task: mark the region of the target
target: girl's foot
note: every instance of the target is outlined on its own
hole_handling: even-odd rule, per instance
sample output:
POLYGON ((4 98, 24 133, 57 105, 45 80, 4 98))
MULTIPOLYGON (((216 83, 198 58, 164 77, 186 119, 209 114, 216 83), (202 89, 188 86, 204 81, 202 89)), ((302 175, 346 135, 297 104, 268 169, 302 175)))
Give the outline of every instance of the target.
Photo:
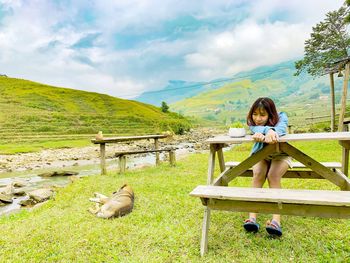
POLYGON ((282 236, 282 229, 280 225, 277 221, 273 220, 270 222, 271 221, 267 221, 266 230, 271 236, 276 237, 276 236, 278 237, 282 236))
POLYGON ((260 227, 261 226, 257 223, 256 222, 256 218, 250 218, 245 220, 243 225, 244 229, 248 232, 254 232, 254 233, 258 232, 258 231, 260 227))

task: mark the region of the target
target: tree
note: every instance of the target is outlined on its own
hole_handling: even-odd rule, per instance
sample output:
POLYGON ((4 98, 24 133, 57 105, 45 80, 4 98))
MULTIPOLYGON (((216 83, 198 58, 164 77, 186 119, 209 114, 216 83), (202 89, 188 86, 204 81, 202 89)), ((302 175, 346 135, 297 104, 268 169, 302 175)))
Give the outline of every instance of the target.
MULTIPOLYGON (((350 15, 349 10, 348 10, 347 14, 345 18, 345 22, 348 23, 350 23, 350 15)), ((350 5, 350 0, 346 0, 345 3, 345 4, 348 8, 349 9, 350 5)))
POLYGON ((165 113, 167 113, 169 109, 169 107, 165 101, 162 101, 161 107, 161 111, 165 113))
POLYGON ((346 59, 345 70, 341 108, 339 116, 339 122, 338 131, 343 130, 343 120, 345 115, 347 91, 349 71, 348 52, 350 45, 350 37, 347 31, 347 20, 349 16, 349 7, 350 1, 347 0, 342 7, 335 11, 329 12, 326 15, 326 19, 313 27, 310 39, 305 41, 304 58, 296 62, 295 66, 298 71, 294 74, 298 76, 301 72, 305 71, 313 76, 319 76, 325 74, 325 69, 329 69, 331 87, 330 91, 331 95, 331 131, 334 131, 335 117, 335 106, 334 83, 333 73, 337 71, 341 72, 344 66, 339 64, 339 61, 346 59), (335 68, 337 65, 338 69, 335 68))
POLYGON ((313 27, 310 39, 305 41, 304 58, 296 62, 295 66, 297 70, 296 75, 298 75, 302 72, 305 71, 313 76, 319 76, 324 73, 324 69, 336 61, 348 56, 348 50, 350 47, 350 37, 346 29, 347 25, 345 19, 348 14, 348 8, 344 5, 339 10, 328 12, 326 15, 326 19, 313 27))

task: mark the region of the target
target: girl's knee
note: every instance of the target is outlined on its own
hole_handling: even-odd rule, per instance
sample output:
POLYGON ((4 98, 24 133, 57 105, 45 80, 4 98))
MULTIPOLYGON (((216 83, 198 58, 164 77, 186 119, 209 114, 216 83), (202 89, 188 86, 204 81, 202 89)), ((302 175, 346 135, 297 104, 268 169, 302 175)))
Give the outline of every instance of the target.
POLYGON ((267 175, 267 179, 269 183, 280 183, 282 176, 280 174, 272 173, 268 173, 267 175))
POLYGON ((260 181, 264 182, 266 179, 266 172, 263 170, 254 170, 253 173, 253 180, 260 181))

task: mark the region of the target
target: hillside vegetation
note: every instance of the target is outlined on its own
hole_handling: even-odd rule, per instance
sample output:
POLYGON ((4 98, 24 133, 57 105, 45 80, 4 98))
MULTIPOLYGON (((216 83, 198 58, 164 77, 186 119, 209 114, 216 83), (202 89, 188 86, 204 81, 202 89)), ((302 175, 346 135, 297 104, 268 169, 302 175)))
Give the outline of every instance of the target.
MULTIPOLYGON (((310 127, 321 121, 325 122, 330 121, 330 97, 329 76, 324 76, 313 80, 310 76, 304 75, 296 77, 293 75, 295 71, 293 62, 289 62, 273 66, 259 68, 249 72, 245 72, 238 74, 231 81, 220 86, 207 91, 200 92, 195 95, 171 104, 170 108, 174 111, 178 112, 186 116, 193 116, 221 123, 221 125, 229 124, 236 121, 245 122, 246 116, 250 106, 258 97, 270 97, 275 101, 279 111, 285 111, 289 116, 290 123, 296 129, 310 127)), ((339 108, 343 78, 336 78, 335 87, 337 108, 339 108)), ((329 127, 328 124, 323 127, 329 127)))
POLYGON ((15 143, 34 142, 42 140, 54 140, 88 138, 99 131, 111 135, 139 135, 159 132, 169 130, 179 134, 190 127, 189 121, 176 113, 164 113, 157 107, 134 101, 121 99, 102 94, 49 86, 30 81, 4 77, 0 77, 0 107, 1 143, 15 143))

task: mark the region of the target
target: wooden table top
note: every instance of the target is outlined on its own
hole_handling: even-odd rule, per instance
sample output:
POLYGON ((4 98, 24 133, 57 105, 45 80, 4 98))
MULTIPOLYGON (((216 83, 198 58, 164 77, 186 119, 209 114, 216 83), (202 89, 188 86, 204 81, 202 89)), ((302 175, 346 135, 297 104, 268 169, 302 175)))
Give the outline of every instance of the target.
MULTIPOLYGON (((279 138, 279 142, 304 141, 310 141, 331 140, 346 141, 350 141, 350 132, 333 132, 331 133, 325 132, 323 133, 308 133, 292 134, 288 134, 279 138)), ((231 137, 228 135, 221 135, 214 137, 209 139, 205 141, 210 144, 225 143, 229 143, 236 144, 246 142, 254 142, 251 135, 247 135, 243 137, 231 137)))
POLYGON ((169 136, 164 134, 160 135, 151 135, 133 136, 126 136, 116 137, 104 138, 100 140, 94 139, 91 140, 92 143, 96 144, 109 143, 113 143, 129 141, 137 140, 150 139, 159 139, 166 138, 169 136))

